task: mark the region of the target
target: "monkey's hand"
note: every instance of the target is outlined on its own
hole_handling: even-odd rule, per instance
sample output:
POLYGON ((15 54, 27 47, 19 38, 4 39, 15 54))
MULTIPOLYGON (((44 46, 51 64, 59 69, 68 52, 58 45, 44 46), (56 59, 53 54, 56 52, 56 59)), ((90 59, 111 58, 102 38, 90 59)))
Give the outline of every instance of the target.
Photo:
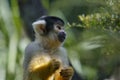
POLYGON ((52 59, 51 62, 51 71, 55 72, 57 70, 60 68, 60 64, 61 64, 59 60, 55 59, 52 59))
POLYGON ((74 71, 72 67, 67 67, 69 68, 62 69, 60 73, 61 77, 62 75, 62 80, 71 80, 72 77, 74 73, 74 71))

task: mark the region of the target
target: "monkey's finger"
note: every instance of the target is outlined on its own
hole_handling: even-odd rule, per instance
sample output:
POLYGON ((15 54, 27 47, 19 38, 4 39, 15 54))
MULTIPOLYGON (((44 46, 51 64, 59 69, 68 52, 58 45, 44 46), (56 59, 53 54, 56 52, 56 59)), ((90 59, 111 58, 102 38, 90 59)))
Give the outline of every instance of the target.
POLYGON ((60 76, 67 77, 72 76, 74 72, 72 68, 68 68, 66 69, 62 69, 60 73, 62 75, 60 76))

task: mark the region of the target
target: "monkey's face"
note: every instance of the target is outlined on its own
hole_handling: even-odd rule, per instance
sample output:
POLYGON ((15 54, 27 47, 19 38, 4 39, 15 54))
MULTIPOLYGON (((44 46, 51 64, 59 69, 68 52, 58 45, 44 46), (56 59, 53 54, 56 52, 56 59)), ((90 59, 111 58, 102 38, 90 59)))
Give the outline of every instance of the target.
POLYGON ((45 39, 45 37, 49 39, 50 41, 50 39, 54 41, 64 42, 64 41, 66 37, 66 32, 64 30, 64 21, 61 19, 57 17, 49 16, 44 16, 46 17, 42 17, 38 20, 33 23, 33 26, 34 30, 37 35, 37 36, 44 37, 45 39))
POLYGON ((62 42, 65 40, 66 36, 66 32, 64 30, 64 26, 57 24, 54 25, 54 30, 56 33, 59 41, 62 42))

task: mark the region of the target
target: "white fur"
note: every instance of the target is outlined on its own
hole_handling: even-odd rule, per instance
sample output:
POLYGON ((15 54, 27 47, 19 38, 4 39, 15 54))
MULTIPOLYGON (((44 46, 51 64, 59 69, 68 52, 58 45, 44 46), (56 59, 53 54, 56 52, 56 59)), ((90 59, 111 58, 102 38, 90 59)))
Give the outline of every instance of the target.
POLYGON ((41 24, 45 25, 46 23, 46 21, 44 20, 39 20, 32 23, 33 27, 34 26, 41 24))

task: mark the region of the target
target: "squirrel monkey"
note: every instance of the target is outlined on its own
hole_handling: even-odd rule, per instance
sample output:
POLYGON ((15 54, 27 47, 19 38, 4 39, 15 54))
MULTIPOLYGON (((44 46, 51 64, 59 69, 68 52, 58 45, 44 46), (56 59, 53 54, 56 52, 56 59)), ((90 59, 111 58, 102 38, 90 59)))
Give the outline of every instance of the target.
POLYGON ((27 46, 25 50, 24 62, 23 65, 24 71, 23 80, 71 80, 74 72, 73 68, 69 66, 69 62, 68 57, 66 53, 66 51, 62 46, 64 41, 66 37, 66 32, 64 30, 64 21, 61 19, 57 17, 51 16, 41 16, 37 21, 33 22, 33 28, 35 32, 35 41, 34 41, 27 46))

